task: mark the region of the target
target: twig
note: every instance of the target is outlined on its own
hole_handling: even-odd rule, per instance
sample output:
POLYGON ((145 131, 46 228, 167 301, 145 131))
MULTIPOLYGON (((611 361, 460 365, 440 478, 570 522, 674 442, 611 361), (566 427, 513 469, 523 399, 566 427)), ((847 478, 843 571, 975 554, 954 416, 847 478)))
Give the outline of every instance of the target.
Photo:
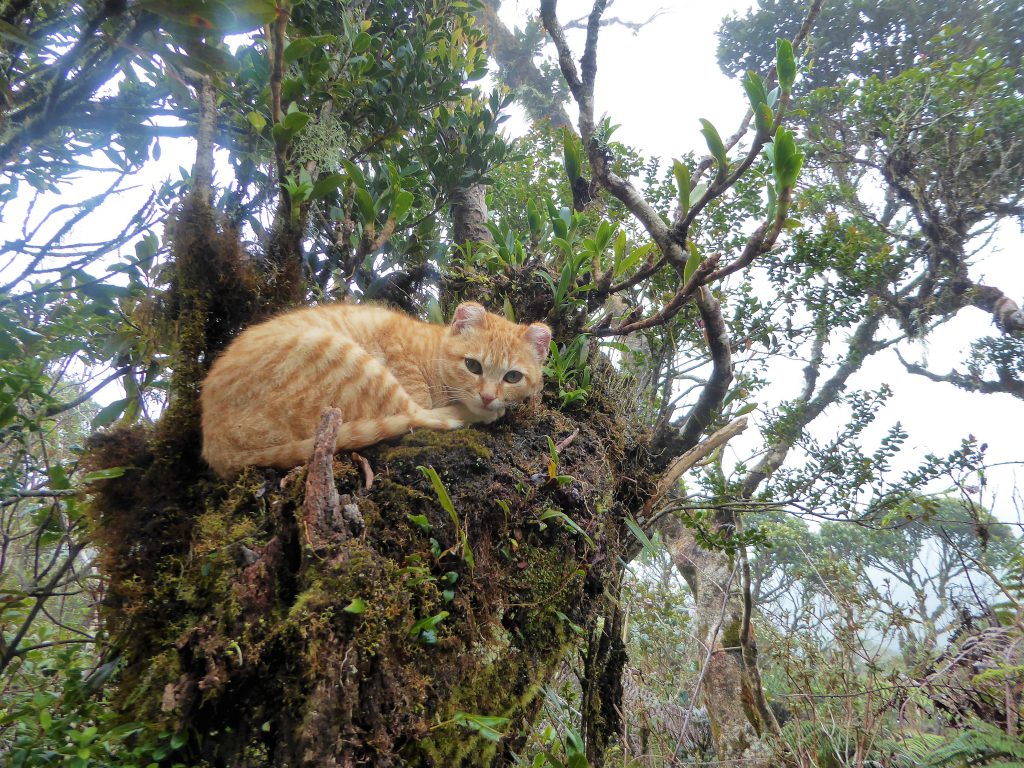
POLYGON ((306 530, 307 543, 316 551, 324 542, 324 535, 334 527, 329 523, 338 517, 341 509, 340 497, 334 481, 333 464, 337 436, 342 420, 342 413, 338 408, 328 407, 323 411, 314 440, 314 451, 309 461, 305 489, 305 497, 303 523, 306 530))
POLYGON ((352 459, 358 464, 363 474, 365 490, 371 490, 374 481, 375 474, 368 460, 364 456, 354 451, 351 455, 352 459))
POLYGON ((570 445, 580 433, 579 428, 576 428, 570 435, 555 445, 556 453, 559 453, 570 445))

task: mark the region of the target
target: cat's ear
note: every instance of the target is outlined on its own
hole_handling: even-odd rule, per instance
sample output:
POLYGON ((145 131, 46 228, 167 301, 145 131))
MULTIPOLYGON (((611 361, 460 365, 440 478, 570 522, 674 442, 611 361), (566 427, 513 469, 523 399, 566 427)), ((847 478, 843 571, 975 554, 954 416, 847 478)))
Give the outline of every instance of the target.
POLYGON ((481 326, 484 322, 486 314, 484 307, 475 302, 464 302, 456 308, 451 326, 454 333, 459 334, 467 330, 481 326))
POLYGON ((551 330, 547 325, 540 323, 534 323, 528 326, 524 334, 524 338, 531 346, 539 362, 544 362, 549 352, 552 334, 551 330))

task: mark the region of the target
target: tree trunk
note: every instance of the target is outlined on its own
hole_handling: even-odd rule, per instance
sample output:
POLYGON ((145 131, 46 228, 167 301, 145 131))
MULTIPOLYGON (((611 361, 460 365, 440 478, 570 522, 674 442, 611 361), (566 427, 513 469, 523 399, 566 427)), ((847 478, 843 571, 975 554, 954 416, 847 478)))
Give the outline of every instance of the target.
MULTIPOLYGON (((589 765, 597 768, 605 764, 605 755, 614 738, 622 737, 623 727, 622 705, 623 697, 623 686, 622 677, 627 657, 623 635, 623 614, 620 604, 608 602, 605 613, 592 625, 584 655, 583 674, 581 681, 583 689, 581 707, 582 727, 586 756, 589 765)), ((612 594, 621 594, 618 585, 612 594)))
POLYGON ((756 664, 756 641, 751 637, 745 644, 741 642, 744 624, 744 607, 740 585, 740 561, 723 552, 707 550, 700 546, 693 534, 675 518, 663 525, 663 533, 673 562, 690 587, 695 599, 695 634, 704 657, 694 701, 700 696, 706 707, 719 760, 743 759, 750 766, 768 766, 772 764, 761 752, 759 737, 770 726, 768 714, 759 700, 763 696, 756 664))
POLYGON ((493 243, 493 238, 487 226, 486 189, 482 184, 471 184, 457 189, 452 194, 451 205, 453 228, 453 241, 461 245, 469 245, 479 243, 493 243))

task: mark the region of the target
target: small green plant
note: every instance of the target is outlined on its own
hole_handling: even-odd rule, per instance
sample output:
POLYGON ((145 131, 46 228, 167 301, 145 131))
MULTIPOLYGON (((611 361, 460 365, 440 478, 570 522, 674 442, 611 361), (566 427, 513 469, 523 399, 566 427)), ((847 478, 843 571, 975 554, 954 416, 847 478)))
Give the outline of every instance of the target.
POLYGON ((545 734, 548 747, 544 752, 536 756, 533 761, 533 768, 589 768, 589 763, 586 758, 583 739, 575 729, 566 727, 565 739, 559 739, 557 733, 552 728, 545 734), (555 752, 556 748, 560 754, 556 756, 555 752))
POLYGON ((591 370, 587 363, 589 355, 589 346, 587 336, 582 333, 571 342, 559 348, 553 341, 551 345, 551 352, 544 368, 545 375, 557 384, 562 409, 587 403, 591 388, 591 370))
POLYGON ((434 645, 437 641, 436 629, 439 624, 450 615, 448 611, 441 611, 436 614, 419 620, 413 624, 409 631, 409 636, 427 645, 434 645))
POLYGON ((506 717, 483 715, 458 711, 454 713, 451 719, 432 726, 432 731, 452 725, 456 725, 476 732, 489 741, 498 742, 504 735, 501 729, 510 721, 506 717))
POLYGON ((558 467, 560 459, 558 452, 557 447, 552 438, 548 435, 547 439, 549 448, 549 460, 547 469, 548 475, 548 482, 561 486, 571 482, 575 479, 567 475, 562 475, 558 473, 558 467))
POLYGON ((944 746, 937 749, 926 759, 924 765, 930 768, 938 768, 948 766, 1003 766, 1007 768, 1024 765, 1024 742, 1018 737, 1009 735, 1003 730, 984 722, 976 721, 963 730, 955 739, 944 746))
POLYGON ((433 467, 426 467, 421 465, 416 468, 431 482, 442 508, 448 513, 453 525, 455 536, 455 541, 451 547, 442 551, 438 545, 435 558, 440 559, 447 554, 455 555, 466 563, 472 577, 475 567, 475 561, 468 537, 468 523, 461 521, 442 481, 433 467))

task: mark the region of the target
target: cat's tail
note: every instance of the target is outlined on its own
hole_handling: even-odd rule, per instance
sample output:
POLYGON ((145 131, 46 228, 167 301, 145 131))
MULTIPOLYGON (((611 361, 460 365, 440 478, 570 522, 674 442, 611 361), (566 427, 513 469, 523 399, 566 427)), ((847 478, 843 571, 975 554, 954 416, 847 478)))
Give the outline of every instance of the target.
MULTIPOLYGON (((418 408, 405 413, 346 422, 340 425, 335 445, 335 451, 359 449, 388 439, 398 437, 414 429, 423 428, 438 430, 458 429, 465 423, 456 407, 432 409, 418 408)), ((314 441, 312 437, 271 446, 237 451, 217 451, 217 456, 204 456, 218 475, 226 478, 237 474, 243 467, 251 465, 289 469, 307 461, 313 452, 314 441)))

